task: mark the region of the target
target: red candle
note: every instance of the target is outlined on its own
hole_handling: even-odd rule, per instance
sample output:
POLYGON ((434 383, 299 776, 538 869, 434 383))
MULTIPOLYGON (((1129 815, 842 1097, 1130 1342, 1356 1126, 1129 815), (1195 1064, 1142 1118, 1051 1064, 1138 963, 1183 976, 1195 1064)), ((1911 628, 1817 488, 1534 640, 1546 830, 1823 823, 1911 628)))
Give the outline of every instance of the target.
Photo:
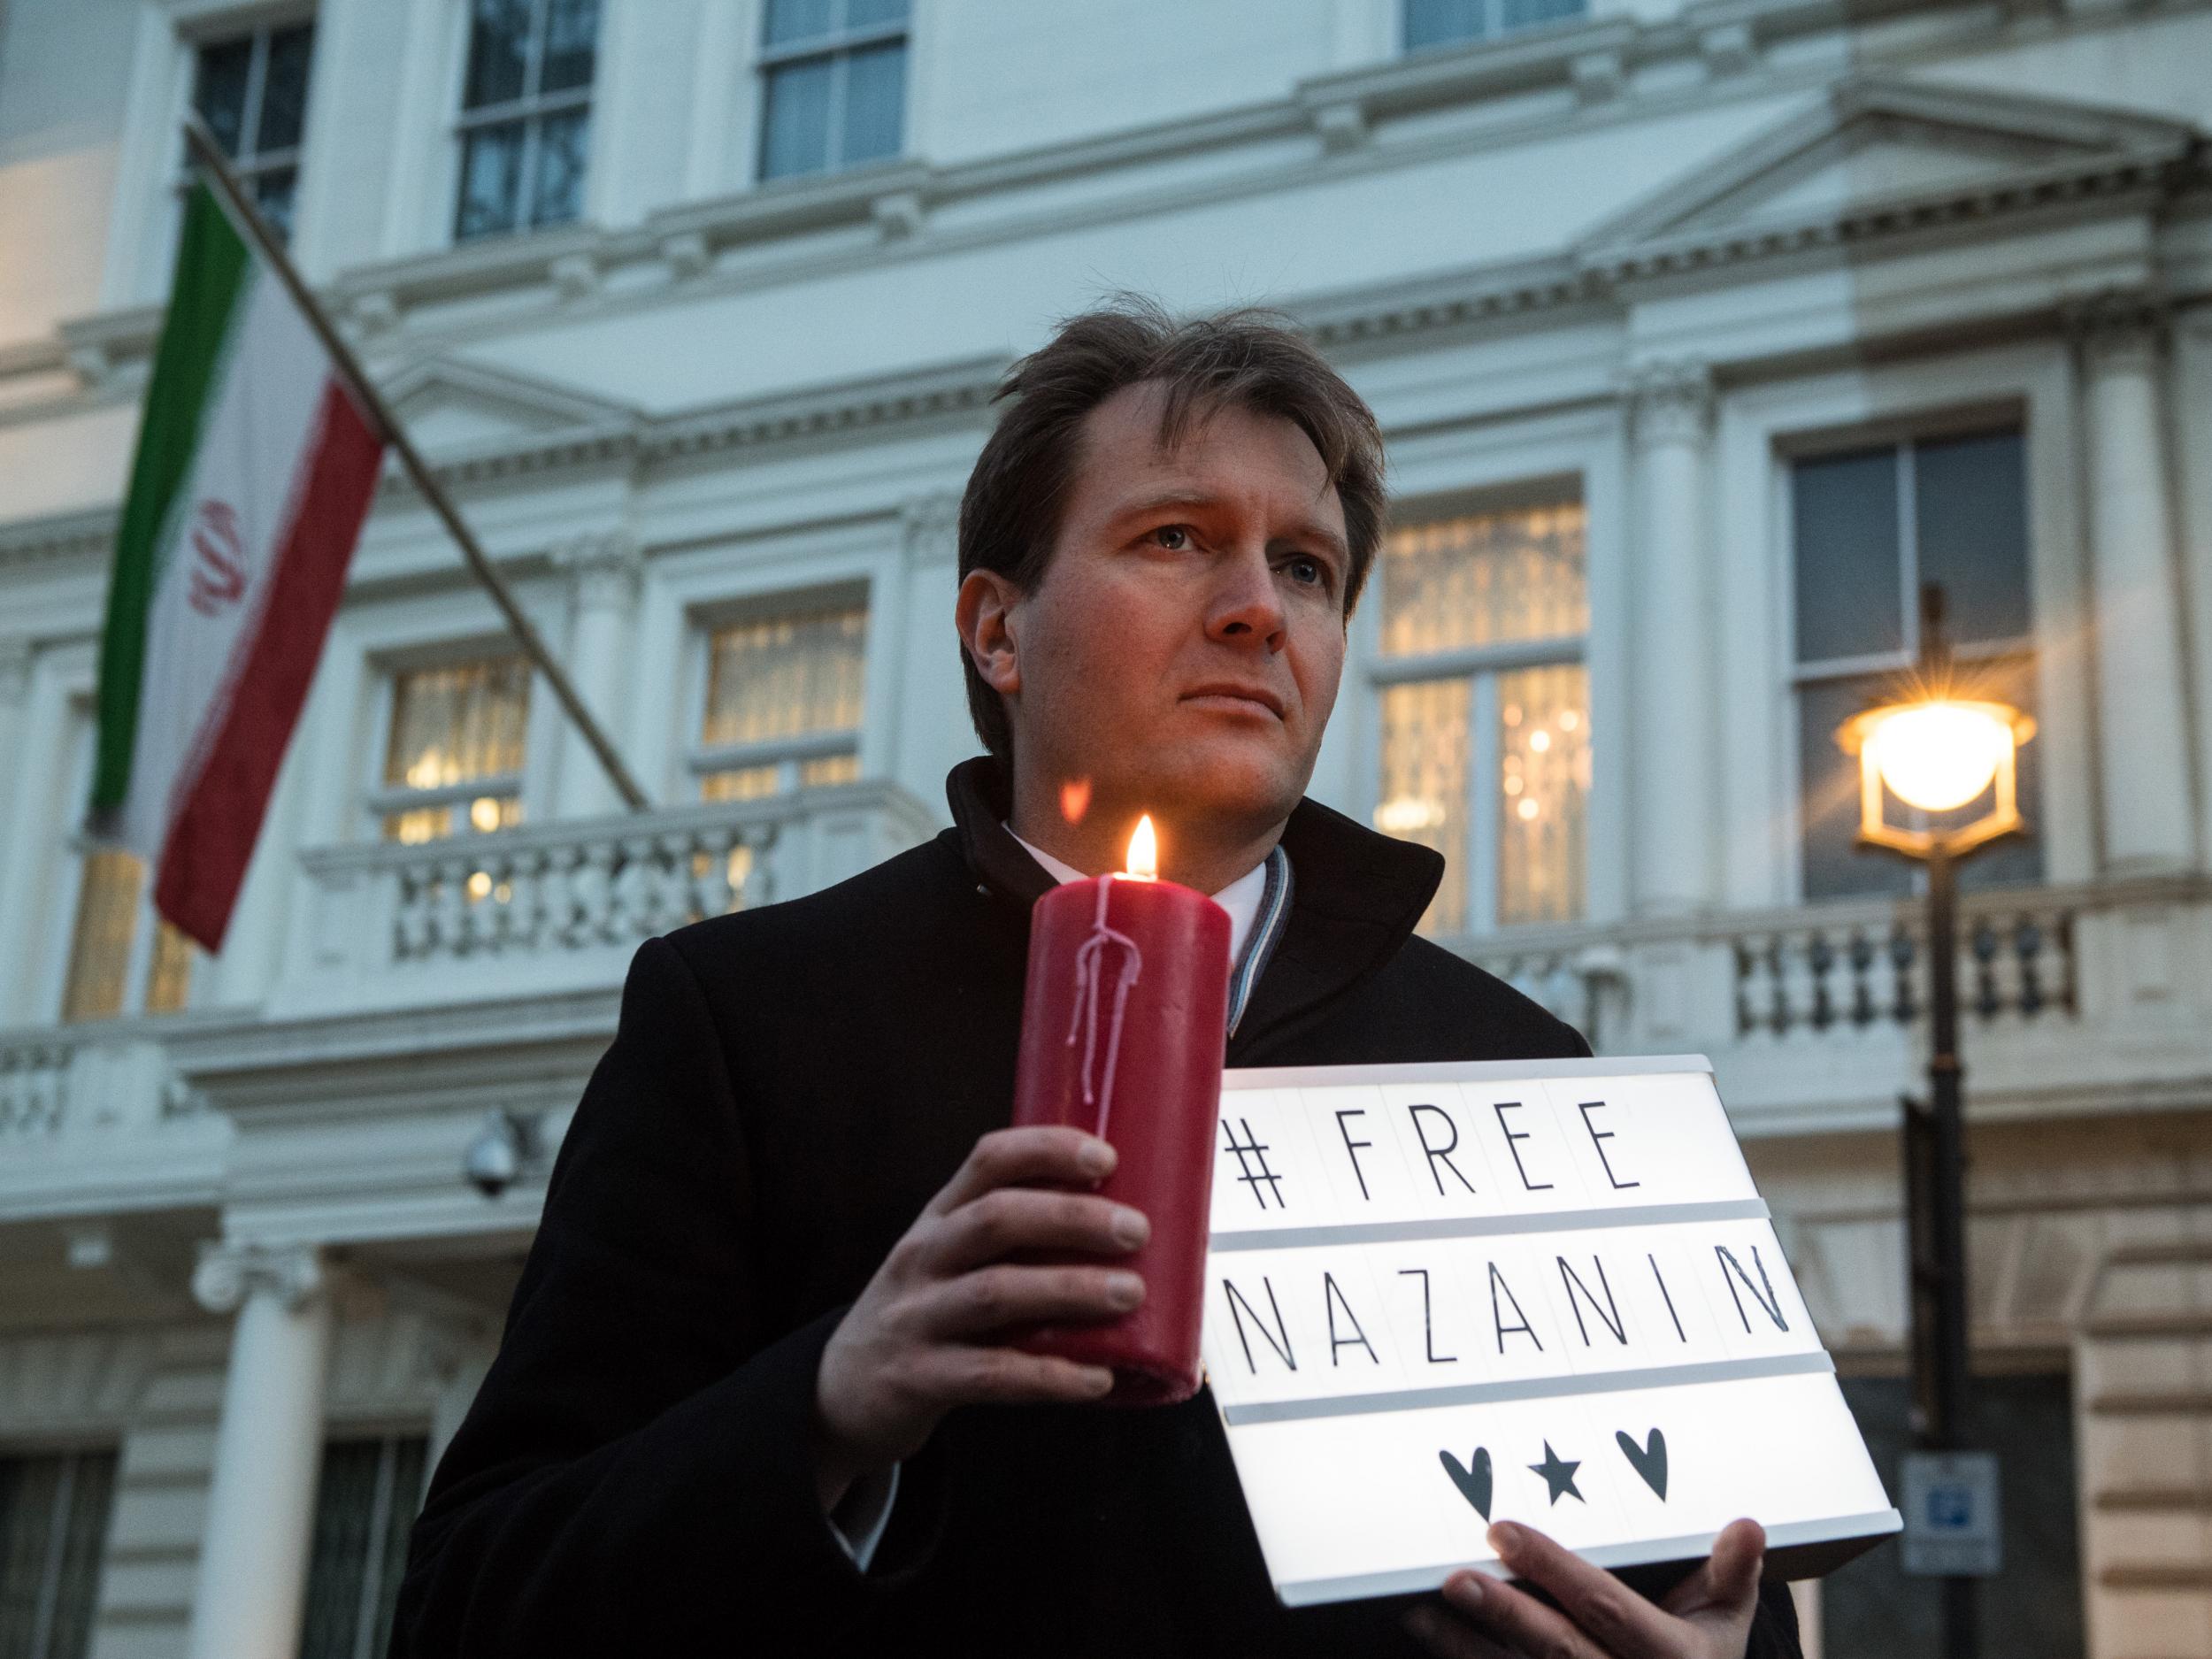
MULTIPOLYGON (((1099 1191, 1148 1215, 1152 1229, 1147 1243, 1121 1263, 1144 1278, 1148 1296, 1135 1310, 1111 1321, 1041 1326, 1020 1340, 1025 1349, 1111 1367, 1118 1377, 1109 1403, 1170 1404, 1190 1396, 1200 1385, 1200 1340, 1213 1148, 1225 1051, 1231 923, 1225 912, 1202 893, 1154 877, 1148 817, 1131 843, 1131 872, 1062 884, 1033 908, 1013 1122, 1074 1125, 1112 1142, 1119 1161, 1099 1191)), ((1048 1259, 1096 1264, 1100 1256, 1071 1255, 1048 1259)))

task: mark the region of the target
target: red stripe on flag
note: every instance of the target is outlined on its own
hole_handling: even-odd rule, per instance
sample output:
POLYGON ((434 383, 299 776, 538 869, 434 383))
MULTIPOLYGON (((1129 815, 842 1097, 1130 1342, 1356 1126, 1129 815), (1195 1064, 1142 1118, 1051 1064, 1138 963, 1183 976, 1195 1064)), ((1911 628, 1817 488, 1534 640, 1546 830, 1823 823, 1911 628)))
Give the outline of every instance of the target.
POLYGON ((347 569, 378 478, 383 446, 342 388, 334 380, 325 387, 309 475, 277 557, 266 603, 234 681, 231 704, 208 749, 205 764, 169 827, 159 861, 154 899, 159 914, 208 950, 219 949, 288 740, 298 718, 344 586, 347 569))

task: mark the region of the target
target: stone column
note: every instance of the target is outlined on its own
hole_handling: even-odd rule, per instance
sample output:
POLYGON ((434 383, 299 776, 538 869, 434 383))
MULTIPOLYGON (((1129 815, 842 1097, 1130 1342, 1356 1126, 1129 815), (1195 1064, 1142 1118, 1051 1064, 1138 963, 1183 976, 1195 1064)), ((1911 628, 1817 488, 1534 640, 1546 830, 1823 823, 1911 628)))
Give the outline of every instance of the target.
MULTIPOLYGON (((628 536, 617 534, 584 536, 555 549, 553 562, 568 574, 571 592, 571 620, 566 667, 584 703, 620 748, 619 719, 623 708, 632 621, 641 573, 641 559, 628 536)), ((595 816, 622 811, 623 802, 588 743, 549 698, 549 712, 564 725, 556 790, 556 815, 564 818, 595 816)))
POLYGON ((2080 309, 2072 319, 2081 349, 2101 770, 2103 857, 2108 872, 2127 875, 2185 869, 2195 861, 2174 521, 2161 388, 2163 322, 2158 308, 2142 296, 2111 296, 2080 309))
POLYGON ((1629 554, 1630 728, 1622 737, 1629 744, 1631 906, 1639 916, 1680 914, 1703 908, 1711 899, 1717 812, 1713 757, 1717 744, 1712 692, 1708 511, 1705 497, 1712 396, 1709 372, 1701 364, 1669 363, 1643 365, 1629 378, 1635 495, 1634 537, 1629 554))
POLYGON ((319 1252, 310 1246, 275 1250, 253 1245, 204 1245, 192 1283, 196 1298, 213 1313, 236 1313, 192 1614, 188 1659, 294 1659, 299 1640, 323 1438, 323 1404, 333 1320, 319 1252))
MULTIPOLYGON (((0 755, 20 758, 24 753, 26 711, 28 701, 34 653, 31 641, 19 635, 0 635, 0 755)), ((23 786, 19 766, 12 763, 0 774, 0 824, 10 823, 17 793, 23 786)))

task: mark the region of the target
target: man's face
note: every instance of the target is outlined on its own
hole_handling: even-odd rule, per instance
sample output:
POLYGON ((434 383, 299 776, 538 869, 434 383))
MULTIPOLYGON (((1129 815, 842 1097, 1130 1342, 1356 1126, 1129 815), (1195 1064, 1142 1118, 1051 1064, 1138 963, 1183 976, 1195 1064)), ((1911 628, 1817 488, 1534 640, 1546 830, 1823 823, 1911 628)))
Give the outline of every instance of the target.
POLYGON ((1172 451, 1159 447, 1160 388, 1144 384, 1118 392, 1088 416, 1057 541, 1036 588, 1014 598, 1005 616, 1014 681, 996 680, 1007 698, 1023 785, 1043 784, 1117 817, 1152 810, 1171 835, 1178 823, 1206 824, 1211 835, 1261 833, 1286 817, 1305 789, 1336 694, 1345 656, 1344 592, 1349 565, 1341 504, 1310 442, 1293 422, 1231 404, 1190 427, 1172 451))

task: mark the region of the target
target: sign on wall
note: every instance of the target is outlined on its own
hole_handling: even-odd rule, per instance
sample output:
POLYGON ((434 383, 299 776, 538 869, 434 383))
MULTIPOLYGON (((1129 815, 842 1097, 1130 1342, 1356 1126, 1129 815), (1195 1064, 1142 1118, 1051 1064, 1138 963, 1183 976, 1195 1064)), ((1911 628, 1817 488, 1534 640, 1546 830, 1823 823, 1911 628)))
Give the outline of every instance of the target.
POLYGON ((1214 1176, 1204 1346, 1207 1370, 1269 1571, 1290 1606, 1434 1588, 1455 1568, 1496 1563, 1483 1536, 1493 1520, 1525 1521, 1608 1568, 1701 1557, 1727 1522, 1748 1515, 1766 1526, 1772 1565, 1796 1577, 1824 1571, 1899 1528, 1749 1175, 1701 1057, 1232 1071, 1225 1074, 1214 1176))

